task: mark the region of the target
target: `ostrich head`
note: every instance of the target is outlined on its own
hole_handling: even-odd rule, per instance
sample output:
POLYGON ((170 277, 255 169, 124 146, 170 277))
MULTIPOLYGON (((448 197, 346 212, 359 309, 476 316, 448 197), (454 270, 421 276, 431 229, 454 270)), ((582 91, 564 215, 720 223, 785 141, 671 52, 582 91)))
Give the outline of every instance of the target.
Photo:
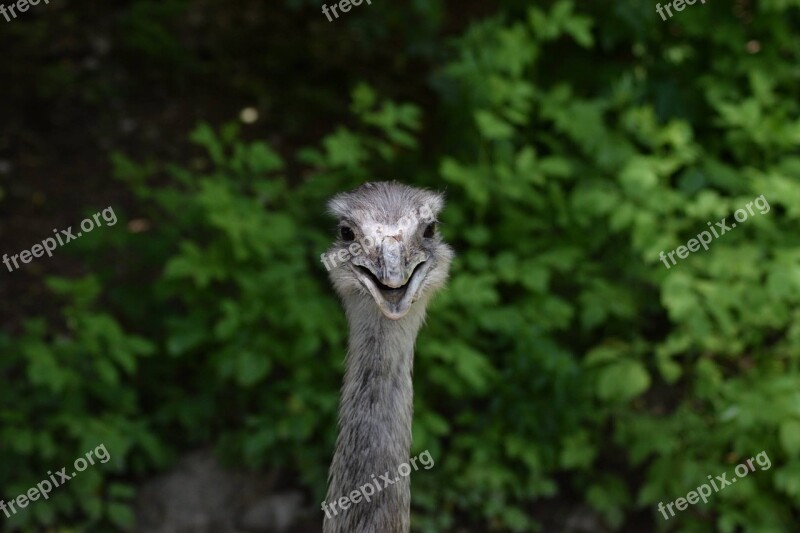
POLYGON ((366 311, 376 306, 385 317, 392 320, 399 320, 415 308, 424 311, 425 304, 432 294, 445 284, 454 252, 442 239, 437 227, 436 217, 445 203, 441 194, 392 182, 366 183, 352 191, 340 194, 331 199, 328 206, 331 213, 339 219, 337 239, 327 253, 336 266, 329 271, 335 289, 347 306, 366 311))

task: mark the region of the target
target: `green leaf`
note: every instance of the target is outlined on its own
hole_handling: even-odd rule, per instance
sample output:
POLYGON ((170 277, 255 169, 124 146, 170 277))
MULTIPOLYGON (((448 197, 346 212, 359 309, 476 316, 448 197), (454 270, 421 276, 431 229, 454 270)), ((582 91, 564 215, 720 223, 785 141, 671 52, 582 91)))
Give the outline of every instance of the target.
POLYGON ((509 139, 514 133, 514 129, 505 121, 501 119, 494 114, 488 111, 477 111, 475 114, 475 119, 482 135, 488 139, 496 140, 509 139))
POLYGON ((251 145, 247 157, 248 163, 251 171, 257 174, 261 174, 282 169, 284 165, 283 161, 279 154, 272 150, 266 143, 258 142, 251 145))
POLYGON ((793 419, 781 422, 779 428, 779 437, 781 445, 788 455, 793 456, 797 456, 800 451, 800 421, 793 419))
POLYGON ((647 371, 640 362, 629 360, 624 360, 612 364, 600 370, 597 385, 597 395, 604 400, 629 400, 647 390, 650 384, 650 377, 647 371))
POLYGON ((329 164, 335 167, 339 166, 344 167, 356 167, 366 160, 367 154, 358 136, 346 128, 340 127, 334 133, 327 136, 322 143, 325 148, 327 160, 329 164))
POLYGON ((239 384, 245 387, 250 387, 261 381, 269 372, 271 365, 270 359, 263 354, 257 354, 247 351, 241 351, 237 357, 237 380, 239 384))
POLYGON ((110 520, 119 528, 123 530, 127 530, 133 526, 135 522, 135 517, 129 505, 128 505, 113 502, 108 504, 107 509, 107 513, 110 520))
POLYGON ((597 446, 591 443, 589 434, 585 432, 580 432, 570 436, 564 441, 559 460, 561 467, 568 469, 584 469, 590 467, 597 453, 597 446))

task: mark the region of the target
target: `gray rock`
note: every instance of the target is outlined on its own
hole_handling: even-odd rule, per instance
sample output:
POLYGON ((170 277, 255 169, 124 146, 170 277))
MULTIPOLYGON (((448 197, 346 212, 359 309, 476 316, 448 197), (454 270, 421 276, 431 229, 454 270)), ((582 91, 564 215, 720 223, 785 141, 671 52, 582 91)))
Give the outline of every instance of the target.
POLYGON ((274 493, 278 474, 259 474, 238 470, 224 468, 210 451, 200 451, 188 455, 171 471, 143 484, 137 495, 135 509, 137 523, 136 532, 148 533, 289 533, 301 517, 311 511, 303 509, 303 495, 298 491, 274 493))

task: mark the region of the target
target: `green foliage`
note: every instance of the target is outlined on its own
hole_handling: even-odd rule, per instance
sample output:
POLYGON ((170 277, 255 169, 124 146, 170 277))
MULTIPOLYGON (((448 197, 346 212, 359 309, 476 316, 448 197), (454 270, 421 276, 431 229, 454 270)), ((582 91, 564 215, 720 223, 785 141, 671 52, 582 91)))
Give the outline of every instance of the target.
POLYGON ((101 286, 95 277, 77 280, 51 279, 49 285, 54 294, 69 301, 62 311, 64 323, 48 329, 44 319, 30 319, 25 322, 23 334, 16 338, 0 337, 0 346, 4 355, 0 362, 0 374, 14 377, 14 382, 0 390, 0 454, 0 481, 9 500, 49 477, 45 473, 67 466, 69 474, 75 459, 103 443, 112 458, 105 464, 97 463, 54 491, 51 499, 37 501, 28 511, 13 515, 7 522, 12 527, 35 523, 59 525, 71 517, 83 517, 88 525, 97 525, 107 520, 119 525, 132 524, 132 517, 128 511, 116 509, 121 505, 126 509, 133 496, 126 484, 113 481, 117 476, 136 471, 144 459, 149 464, 165 463, 167 448, 156 437, 150 422, 139 417, 140 394, 132 383, 146 357, 154 355, 155 345, 142 337, 128 333, 110 313, 98 310, 101 286))
MULTIPOLYGON (((797 103, 776 96, 795 92, 798 83, 786 68, 750 57, 741 41, 733 51, 730 42, 710 43, 710 55, 738 58, 736 64, 700 62, 681 68, 702 71, 683 92, 695 100, 687 105, 669 101, 669 115, 652 103, 663 84, 656 62, 679 63, 664 47, 700 48, 712 10, 681 14, 683 35, 666 42, 660 34, 633 42, 638 57, 628 71, 602 59, 589 30, 604 19, 575 13, 573 2, 561 1, 549 10, 529 8, 525 22, 489 21, 475 25, 458 44, 458 58, 444 69, 444 82, 458 87, 448 112, 473 117, 475 134, 461 136, 459 155, 442 158, 440 173, 449 184, 451 239, 465 242, 447 305, 456 311, 461 325, 449 333, 491 362, 488 370, 514 368, 521 358, 532 362, 529 372, 510 372, 483 401, 500 404, 489 431, 484 417, 453 426, 447 450, 472 459, 448 472, 454 495, 481 494, 472 512, 509 529, 526 529, 516 511, 525 499, 549 494, 546 490, 520 492, 531 478, 545 481, 558 471, 572 471, 570 489, 584 493, 586 501, 615 528, 637 507, 647 507, 661 525, 653 504, 682 496, 713 473, 720 473, 766 449, 777 469, 758 474, 694 512, 686 512, 669 522, 683 529, 790 529, 797 497, 778 481, 797 468, 795 448, 798 388, 796 323, 797 291, 797 255, 790 228, 797 223, 793 200, 800 190, 795 180, 797 103), (773 206, 768 214, 757 213, 729 234, 668 270, 658 260, 659 251, 672 250, 725 216, 763 194, 773 206), (559 375, 539 361, 551 348, 571 362, 570 404, 558 406, 559 375), (500 444, 520 437, 543 461, 516 462, 500 444), (567 40, 577 44, 568 61, 552 69, 550 42, 567 40), (475 456, 493 455, 490 478, 476 484, 470 469, 487 469, 475 456), (592 82, 600 91, 582 84, 580 66, 594 64, 592 82), (542 435, 550 410, 560 414, 551 434, 542 435), (557 391, 529 387, 542 375, 557 391), (525 331, 534 327, 546 341, 533 343, 525 331), (509 398, 516 381, 525 388, 525 397, 509 398), (525 402, 529 414, 516 416, 515 402, 525 402), (646 481, 637 487, 635 474, 643 468, 646 481), (473 441, 462 449, 454 445, 464 438, 473 441), (615 447, 606 439, 611 428, 615 447)), ((783 27, 776 12, 760 13, 757 28, 783 27)), ((447 419, 469 411, 461 403, 447 419)), ((623 45, 606 37, 606 50, 623 45)), ((774 39, 755 28, 753 38, 774 39)), ((781 43, 796 52, 787 35, 781 43)), ((421 342, 422 357, 430 349, 421 342)), ((608 36, 603 27, 593 34, 608 36)))
POLYGON ((211 443, 226 457, 253 468, 280 467, 293 473, 315 498, 322 497, 335 434, 335 413, 347 327, 318 258, 330 240, 332 223, 322 214, 327 197, 369 179, 396 179, 448 191, 442 231, 458 252, 449 288, 434 303, 417 347, 414 453, 428 449, 437 466, 413 475, 414 521, 418 530, 538 531, 551 503, 586 504, 610 530, 790 531, 800 504, 800 257, 794 235, 800 217, 798 47, 794 33, 800 1, 759 2, 754 13, 737 14, 726 4, 697 4, 664 24, 649 6, 629 0, 591 7, 565 0, 534 8, 510 1, 495 17, 477 21, 438 55, 429 84, 436 106, 394 102, 369 84, 353 82, 349 118, 313 145, 287 154, 262 141, 244 142, 236 126, 197 126, 190 139, 204 154, 189 164, 112 157, 115 174, 135 196, 144 231, 94 233, 80 248, 96 275, 75 280, 53 279, 49 288, 67 303, 59 320, 29 319, 21 335, 0 337, 0 374, 17 378, 1 392, 0 427, 0 484, 16 495, 52 468, 105 441, 113 460, 62 491, 70 495, 41 503, 12 523, 23 525, 76 521, 127 523, 128 479, 163 467, 184 450, 211 443), (665 522, 656 509, 764 450, 773 465, 665 522), (763 194, 770 206, 667 270, 659 258, 763 194))
POLYGON ((150 220, 161 221, 139 233, 100 232, 81 242, 82 251, 105 280, 106 313, 96 309, 103 285, 94 276, 76 280, 54 279, 49 285, 54 294, 68 301, 62 315, 67 330, 51 337, 47 332, 57 326, 35 318, 27 323, 25 336, 2 339, 5 352, 19 354, 3 361, 3 374, 24 376, 20 386, 4 390, 2 451, 26 463, 25 469, 0 471, 0 483, 15 495, 53 466, 50 461, 71 461, 84 448, 104 441, 116 462, 114 468, 82 474, 71 487, 75 495, 93 491, 97 498, 68 501, 69 507, 36 506, 34 513, 16 516, 12 524, 52 523, 82 512, 90 525, 104 518, 118 525, 129 522, 129 491, 109 477, 116 471, 138 472, 163 466, 180 452, 212 441, 222 453, 252 468, 280 465, 299 473, 303 482, 322 496, 335 429, 335 416, 346 327, 339 305, 331 296, 319 256, 329 240, 325 228, 331 225, 319 208, 344 183, 357 184, 373 160, 392 161, 404 148, 415 148, 419 109, 378 100, 374 90, 362 84, 353 91, 353 111, 361 119, 353 129, 341 128, 321 141, 321 147, 304 149, 300 157, 329 169, 336 182, 322 175, 302 187, 291 189, 284 176, 284 159, 264 142, 242 143, 236 124, 223 127, 219 133, 202 123, 190 137, 207 155, 192 171, 167 163, 137 164, 119 153, 112 156, 115 174, 138 196, 150 220), (102 251, 112 249, 123 258, 136 257, 127 274, 137 284, 114 283, 120 268, 109 269, 102 251), (20 408, 11 398, 25 396, 27 390, 38 399, 20 408), (144 336, 127 333, 114 316, 122 317, 144 336), (34 432, 26 424, 35 418, 49 421, 34 432), (164 387, 164 376, 175 376, 174 386, 164 387), (104 415, 84 416, 89 407, 100 410, 104 415), (154 178, 165 178, 169 186, 152 185, 154 178), (55 446, 67 436, 71 446, 55 446), (92 487, 85 484, 91 474, 96 479, 92 487))

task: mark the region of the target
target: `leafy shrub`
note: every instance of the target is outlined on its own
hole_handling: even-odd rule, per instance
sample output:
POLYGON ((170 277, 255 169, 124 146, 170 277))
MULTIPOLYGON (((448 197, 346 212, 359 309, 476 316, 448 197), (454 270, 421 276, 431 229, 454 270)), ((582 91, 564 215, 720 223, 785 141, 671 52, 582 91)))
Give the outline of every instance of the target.
MULTIPOLYGON (((442 449, 449 474, 445 496, 502 528, 528 530, 531 516, 518 511, 527 500, 574 490, 614 528, 622 527, 638 507, 646 509, 656 523, 685 530, 789 530, 796 519, 797 490, 789 480, 798 467, 796 309, 798 301, 797 259, 790 228, 796 223, 796 138, 797 105, 778 96, 796 92, 797 80, 775 55, 753 56, 754 42, 768 42, 777 49, 797 51, 783 29, 788 5, 761 5, 746 41, 740 24, 715 7, 681 14, 679 35, 665 39, 662 32, 639 33, 633 27, 575 11, 575 3, 561 0, 548 10, 529 8, 525 19, 487 21, 473 26, 459 42, 457 58, 443 68, 440 85, 450 88, 448 114, 473 117, 473 133, 451 141, 458 153, 441 158, 440 175, 450 186, 449 217, 464 248, 443 313, 453 321, 447 338, 440 320, 430 325, 447 344, 420 343, 422 361, 448 361, 458 376, 458 359, 475 362, 470 393, 455 394, 442 449), (764 449, 777 465, 665 524, 654 504, 670 501, 764 449), (753 216, 728 235, 667 270, 657 256, 678 246, 763 193, 773 207, 768 214, 753 216), (551 42, 575 41, 568 61, 553 62, 551 42), (739 39, 708 38, 707 29, 715 18, 717 24, 739 39), (627 47, 634 52, 627 65, 607 59, 627 47), (467 408, 463 402, 472 393, 483 400, 467 408), (678 88, 663 77, 677 76, 687 83, 678 88), (558 473, 567 474, 567 483, 555 484, 558 473), (591 81, 580 71, 591 64, 591 81)), ((445 372, 422 371, 423 382, 447 391, 445 372)), ((642 9, 624 1, 613 8, 635 19, 642 9)), ((431 498, 429 510, 442 509, 442 503, 431 498)))

